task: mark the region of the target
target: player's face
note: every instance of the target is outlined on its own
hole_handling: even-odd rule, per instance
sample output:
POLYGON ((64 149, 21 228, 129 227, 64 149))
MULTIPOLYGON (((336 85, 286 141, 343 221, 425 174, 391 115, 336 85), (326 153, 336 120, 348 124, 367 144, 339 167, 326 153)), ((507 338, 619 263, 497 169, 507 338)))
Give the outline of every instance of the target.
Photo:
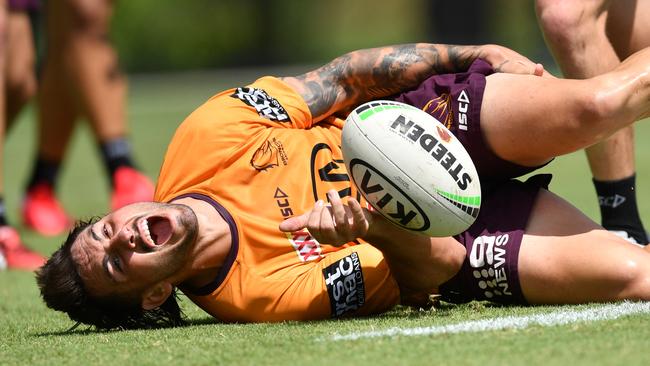
POLYGON ((198 227, 197 219, 193 211, 185 205, 156 203, 151 202, 128 205, 107 215, 81 232, 71 247, 71 254, 87 289, 93 294, 98 296, 116 293, 125 293, 142 292, 152 285, 170 279, 183 268, 197 235, 198 227))

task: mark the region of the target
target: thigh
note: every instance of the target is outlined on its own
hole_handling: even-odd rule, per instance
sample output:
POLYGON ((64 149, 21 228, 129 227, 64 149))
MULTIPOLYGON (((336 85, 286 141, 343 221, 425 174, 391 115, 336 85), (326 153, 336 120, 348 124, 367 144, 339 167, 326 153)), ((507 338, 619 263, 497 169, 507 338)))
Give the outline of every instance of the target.
POLYGON ((557 156, 572 152, 596 142, 588 135, 598 132, 593 128, 582 130, 581 121, 594 120, 585 115, 593 83, 589 80, 573 80, 497 73, 487 77, 487 81, 481 109, 481 128, 486 143, 496 155, 505 160, 525 166, 538 166, 557 156))
POLYGON ((609 6, 606 25, 606 31, 611 43, 621 59, 625 59, 633 53, 650 46, 650 14, 650 2, 646 0, 617 0, 611 2, 609 6))
POLYGON ((528 302, 534 304, 554 304, 596 302, 643 298, 646 294, 648 273, 650 266, 650 253, 640 247, 631 244, 603 229, 566 201, 547 191, 541 191, 535 205, 523 239, 519 254, 519 275, 522 291, 528 302))
POLYGON ((22 83, 29 81, 35 82, 34 68, 35 60, 35 54, 32 31, 29 16, 26 12, 10 12, 8 16, 7 47, 6 58, 7 66, 7 83, 10 90, 22 87, 22 83))

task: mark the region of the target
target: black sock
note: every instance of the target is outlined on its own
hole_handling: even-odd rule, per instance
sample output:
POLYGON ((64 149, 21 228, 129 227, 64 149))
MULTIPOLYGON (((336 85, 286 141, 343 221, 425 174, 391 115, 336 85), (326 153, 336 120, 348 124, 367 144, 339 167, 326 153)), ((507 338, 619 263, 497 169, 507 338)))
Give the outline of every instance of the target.
POLYGON ((54 187, 59 172, 60 166, 60 162, 50 161, 38 156, 33 169, 31 177, 27 186, 28 190, 41 183, 46 183, 53 187, 54 187))
POLYGON ((4 201, 4 198, 0 196, 0 226, 4 226, 9 224, 8 223, 6 217, 6 209, 4 201))
POLYGON ((124 166, 130 167, 134 167, 134 165, 131 156, 131 148, 129 142, 124 138, 117 138, 100 144, 100 149, 105 165, 110 177, 112 177, 117 169, 124 166))
POLYGON ((636 198, 635 174, 630 177, 615 181, 598 181, 593 179, 594 184, 598 197, 603 227, 608 230, 625 231, 640 244, 644 244, 648 243, 648 237, 639 216, 636 198))

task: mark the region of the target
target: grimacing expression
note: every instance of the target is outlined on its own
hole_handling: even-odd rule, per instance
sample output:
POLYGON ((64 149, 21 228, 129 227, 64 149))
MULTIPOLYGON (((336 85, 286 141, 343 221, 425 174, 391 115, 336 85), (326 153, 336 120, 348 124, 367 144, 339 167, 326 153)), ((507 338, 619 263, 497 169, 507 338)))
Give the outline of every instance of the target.
POLYGON ((87 290, 95 296, 104 296, 117 293, 142 292, 149 286, 168 279, 180 270, 187 261, 187 256, 194 244, 198 231, 198 222, 195 214, 187 205, 147 202, 128 205, 105 216, 81 232, 71 247, 71 255, 87 290))

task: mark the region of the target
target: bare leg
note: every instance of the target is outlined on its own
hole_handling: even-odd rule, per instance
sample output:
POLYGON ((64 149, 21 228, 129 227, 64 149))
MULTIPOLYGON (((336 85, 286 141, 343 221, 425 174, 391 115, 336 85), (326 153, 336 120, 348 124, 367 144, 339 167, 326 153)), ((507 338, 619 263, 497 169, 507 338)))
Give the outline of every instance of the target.
MULTIPOLYGON (((0 68, 2 72, 0 76, 0 83, 2 90, 0 97, 0 109, 1 113, 0 128, 0 157, 3 151, 3 144, 5 136, 5 130, 9 129, 15 118, 22 109, 36 94, 36 80, 34 68, 35 55, 30 22, 27 14, 23 12, 6 12, 6 4, 4 4, 0 22, 0 29, 3 29, 0 42, 0 68)), ((0 197, 3 191, 3 178, 2 159, 0 159, 0 197)))
POLYGON ((531 304, 553 304, 599 302, 628 299, 637 300, 650 300, 650 251, 640 247, 631 245, 624 240, 604 230, 567 202, 548 191, 541 191, 534 208, 522 242, 519 259, 519 273, 523 294, 531 304))
MULTIPOLYGON (((541 1, 537 2, 540 21, 548 44, 562 70, 566 78, 584 79, 604 73, 613 69, 619 64, 620 60, 606 34, 606 26, 609 2, 605 0, 577 1, 541 1)), ((613 180, 631 176, 634 172, 634 156, 633 133, 632 127, 620 131, 606 140, 591 147, 587 148, 587 155, 594 178, 601 180, 613 180)))
POLYGON ((123 137, 125 133, 124 102, 125 84, 117 69, 117 61, 114 53, 107 41, 109 15, 111 3, 101 0, 90 2, 67 0, 59 2, 48 2, 47 41, 48 46, 43 78, 41 105, 41 116, 39 152, 42 157, 54 161, 61 161, 74 126, 75 118, 82 114, 88 117, 98 141, 105 141, 118 137, 123 137))
MULTIPOLYGON (((4 196, 4 148, 5 130, 7 125, 6 114, 6 82, 5 84, 7 49, 8 27, 7 0, 0 0, 0 197, 4 196)), ((1 213, 4 218, 4 205, 2 202, 2 211, 1 213)))
POLYGON ((31 31, 25 12, 8 12, 6 0, 0 0, 0 270, 6 266, 10 269, 34 270, 44 264, 45 258, 38 254, 27 249, 21 241, 18 231, 9 226, 6 218, 3 198, 4 178, 3 173, 5 129, 9 123, 32 96, 36 85, 33 68, 33 46, 31 40, 31 31))
MULTIPOLYGON (((650 6, 647 1, 629 0, 537 0, 537 10, 540 24, 548 44, 565 76, 569 78, 586 79, 613 70, 624 59, 633 53, 650 45, 650 27, 647 21, 650 11, 650 6)), ((596 190, 599 196, 603 225, 611 229, 624 229, 638 241, 648 241, 636 207, 634 178, 635 172, 634 147, 634 132, 631 126, 619 131, 603 141, 586 148, 586 153, 593 176, 596 190), (606 203, 620 194, 625 205, 613 205, 606 203)))
POLYGON ((627 59, 612 72, 587 80, 576 80, 541 78, 526 75, 494 74, 488 77, 481 112, 481 126, 488 144, 498 156, 519 164, 533 166, 546 162, 551 158, 587 147, 607 137, 650 113, 650 47, 633 55, 627 59))
POLYGON ((7 39, 6 72, 7 97, 6 113, 7 123, 9 127, 14 122, 15 118, 22 109, 36 94, 37 85, 35 73, 35 54, 30 22, 28 15, 23 12, 10 12, 8 15, 8 24, 9 30, 7 39))
MULTIPOLYGON (((36 80, 34 68, 35 56, 31 28, 28 16, 25 12, 8 12, 6 0, 0 3, 0 71, 0 85, 1 89, 0 96, 0 156, 2 156, 4 146, 5 132, 10 127, 16 116, 30 99, 34 97, 36 90, 36 80)), ((2 159, 0 159, 0 197, 3 192, 3 178, 2 159)))
POLYGON ((83 1, 77 0, 67 0, 61 2, 60 6, 55 6, 53 17, 61 37, 65 41, 57 44, 53 52, 60 53, 66 62, 62 66, 78 91, 79 105, 83 114, 88 118, 98 140, 103 142, 116 138, 123 137, 126 133, 125 104, 126 82, 119 70, 117 56, 108 38, 110 20, 112 13, 112 1, 108 0, 83 1))

